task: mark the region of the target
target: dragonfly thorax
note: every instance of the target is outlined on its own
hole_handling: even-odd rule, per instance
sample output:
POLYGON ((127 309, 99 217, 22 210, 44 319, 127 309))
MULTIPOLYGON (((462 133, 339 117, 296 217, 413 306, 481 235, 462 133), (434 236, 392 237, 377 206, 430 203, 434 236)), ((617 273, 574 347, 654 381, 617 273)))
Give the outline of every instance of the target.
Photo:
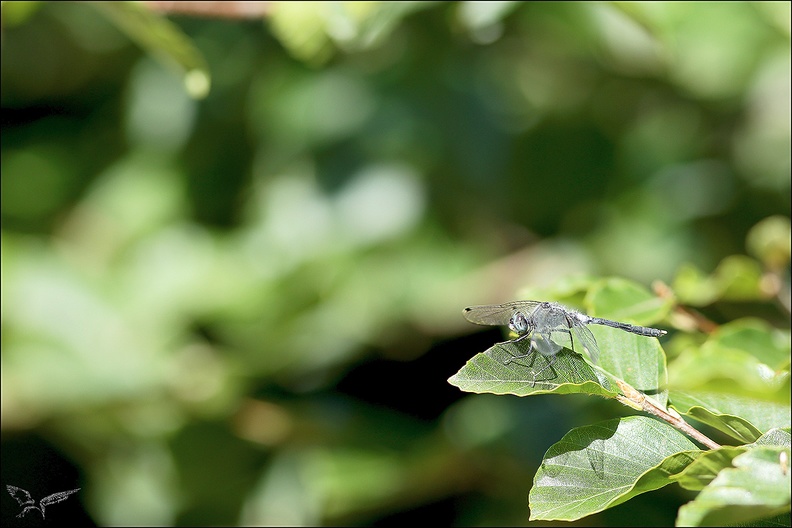
POLYGON ((508 327, 514 332, 521 336, 529 333, 532 329, 532 325, 526 317, 522 312, 517 312, 512 315, 509 321, 508 327))

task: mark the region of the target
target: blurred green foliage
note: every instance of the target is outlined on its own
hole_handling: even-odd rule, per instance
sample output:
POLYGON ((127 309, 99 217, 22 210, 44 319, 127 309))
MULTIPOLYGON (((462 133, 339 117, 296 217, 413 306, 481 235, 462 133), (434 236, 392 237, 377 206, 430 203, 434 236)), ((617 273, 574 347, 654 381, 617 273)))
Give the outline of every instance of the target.
MULTIPOLYGON (((80 486, 79 504, 97 524, 385 524, 418 519, 460 525, 526 523, 528 490, 544 451, 573 427, 614 415, 610 403, 589 398, 465 396, 445 381, 474 354, 500 338, 496 331, 476 338, 460 313, 463 306, 510 300, 522 292, 563 291, 584 303, 589 275, 671 284, 669 302, 684 308, 668 315, 671 382, 716 390, 734 375, 681 366, 726 347, 739 366, 756 355, 752 343, 789 339, 790 10, 789 3, 274 2, 263 21, 159 15, 144 5, 7 2, 2 4, 1 272, 3 483, 48 493, 80 486), (42 466, 42 442, 78 475, 42 466), (706 329, 736 320, 712 336, 706 329)), ((673 524, 677 508, 691 495, 666 489, 588 519, 594 524, 673 524)), ((756 362, 783 370, 783 353, 765 348, 756 362)), ((749 378, 742 389, 755 395, 757 385, 749 378)))

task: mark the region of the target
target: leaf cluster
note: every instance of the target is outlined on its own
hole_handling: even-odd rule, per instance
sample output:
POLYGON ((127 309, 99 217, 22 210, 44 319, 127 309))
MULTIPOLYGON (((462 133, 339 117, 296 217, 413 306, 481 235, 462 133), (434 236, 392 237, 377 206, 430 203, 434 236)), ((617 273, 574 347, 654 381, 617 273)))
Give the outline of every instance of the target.
MULTIPOLYGON (((562 350, 548 369, 549 359, 535 354, 514 361, 510 359, 527 353, 528 340, 500 342, 472 358, 449 382, 467 392, 524 396, 579 393, 611 399, 654 415, 616 418, 573 429, 548 450, 536 474, 529 498, 531 520, 576 520, 618 505, 637 495, 674 483, 699 493, 694 500, 680 508, 677 519, 678 526, 703 526, 768 521, 789 525, 790 472, 789 338, 763 321, 747 318, 726 323, 709 332, 673 332, 669 340, 686 343, 667 369, 665 349, 657 339, 634 335, 615 329, 590 325, 600 347, 601 361, 596 365, 569 348, 562 350), (736 445, 720 446, 686 423, 685 418, 700 422, 736 445), (712 449, 704 450, 682 432, 687 434, 712 449)), ((665 294, 658 297, 628 281, 617 279, 581 279, 558 285, 555 291, 525 291, 526 298, 548 298, 582 304, 588 314, 643 325, 654 325, 686 310, 668 288, 659 288, 665 294)), ((702 282, 718 280, 703 276, 702 282)))

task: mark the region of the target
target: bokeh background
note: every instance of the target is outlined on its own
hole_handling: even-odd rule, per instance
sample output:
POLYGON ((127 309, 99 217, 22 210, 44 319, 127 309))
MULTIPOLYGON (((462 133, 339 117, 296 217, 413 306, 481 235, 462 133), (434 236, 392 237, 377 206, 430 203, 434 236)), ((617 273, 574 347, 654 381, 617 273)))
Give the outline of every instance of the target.
MULTIPOLYGON (((140 5, 148 17, 165 18, 189 38, 169 49, 196 49, 211 75, 211 89, 173 66, 132 13, 95 3, 5 3, 2 7, 2 482, 29 490, 36 497, 79 487, 81 492, 48 511, 47 523, 70 519, 101 525, 388 525, 419 521, 450 525, 527 525, 527 496, 543 453, 571 428, 630 411, 586 396, 502 397, 464 394, 446 382, 467 360, 503 337, 498 329, 475 328, 460 317, 463 306, 516 299, 522 288, 543 288, 579 277, 618 276, 644 284, 674 284, 681 274, 744 273, 717 267, 730 255, 751 255, 755 227, 790 225, 790 3, 668 3, 576 2, 232 3, 198 15, 172 12, 161 1, 140 5)), ((677 507, 691 496, 671 486, 584 520, 577 525, 673 525, 677 507)), ((702 307, 716 323, 758 311, 788 329, 788 317, 757 300, 702 307)), ((788 310, 789 266, 780 259, 780 298, 788 310)), ((3 493, 3 522, 18 521, 15 501, 3 493)))

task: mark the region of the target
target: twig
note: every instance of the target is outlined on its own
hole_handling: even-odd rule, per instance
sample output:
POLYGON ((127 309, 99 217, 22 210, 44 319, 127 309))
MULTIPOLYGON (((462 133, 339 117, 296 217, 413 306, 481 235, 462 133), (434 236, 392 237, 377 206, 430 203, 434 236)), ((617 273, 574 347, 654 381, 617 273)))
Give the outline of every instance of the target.
POLYGON ((663 420, 705 446, 711 449, 716 449, 721 447, 721 446, 690 425, 680 416, 675 416, 660 407, 649 399, 642 393, 631 386, 622 380, 616 379, 615 381, 624 394, 617 397, 619 401, 629 406, 633 407, 637 406, 642 410, 651 414, 663 420))

